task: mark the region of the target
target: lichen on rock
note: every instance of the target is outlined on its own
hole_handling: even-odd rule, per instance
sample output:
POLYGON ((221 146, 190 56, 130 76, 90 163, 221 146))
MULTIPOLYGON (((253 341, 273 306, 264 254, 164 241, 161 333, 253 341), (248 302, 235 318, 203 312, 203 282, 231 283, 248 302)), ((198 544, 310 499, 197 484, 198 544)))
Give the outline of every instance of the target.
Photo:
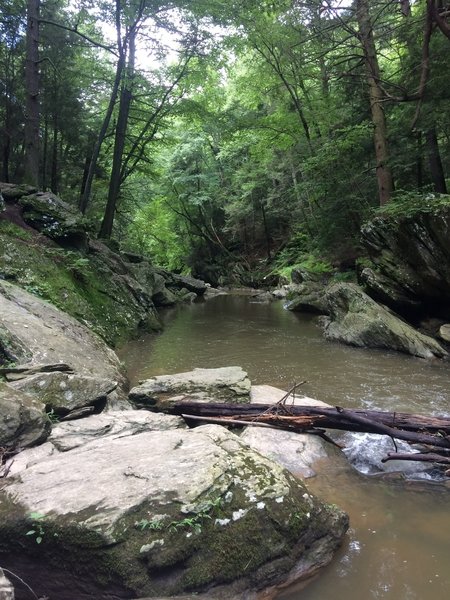
POLYGON ((314 552, 315 564, 328 560, 333 549, 338 545, 347 526, 347 517, 341 512, 322 504, 307 491, 303 484, 276 464, 254 452, 235 435, 216 425, 207 425, 194 430, 172 429, 96 439, 62 453, 48 452, 8 478, 0 498, 0 557, 5 566, 21 553, 24 577, 32 566, 36 550, 36 541, 24 535, 32 512, 42 515, 43 541, 39 548, 40 567, 47 576, 47 587, 37 591, 65 600, 70 596, 51 575, 56 556, 68 566, 70 576, 76 573, 77 558, 81 550, 91 566, 89 574, 85 573, 83 582, 74 580, 70 593, 81 600, 88 597, 85 592, 90 580, 98 598, 106 598, 112 588, 120 588, 122 592, 151 597, 201 590, 220 584, 236 586, 240 589, 270 585, 285 577, 299 560, 314 552))

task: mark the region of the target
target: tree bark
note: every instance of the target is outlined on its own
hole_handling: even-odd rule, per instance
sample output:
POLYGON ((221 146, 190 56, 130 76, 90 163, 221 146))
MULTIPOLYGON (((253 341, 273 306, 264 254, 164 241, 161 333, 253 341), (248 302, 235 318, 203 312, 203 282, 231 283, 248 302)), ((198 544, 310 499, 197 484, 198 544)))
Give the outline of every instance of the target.
POLYGON ((115 5, 115 14, 117 42, 119 57, 117 62, 115 75, 107 110, 100 130, 91 155, 89 167, 80 192, 79 204, 78 204, 80 211, 84 214, 88 206, 90 199, 92 186, 94 179, 101 148, 107 132, 116 103, 125 65, 126 56, 126 52, 121 35, 121 4, 120 0, 116 0, 115 5))
POLYGON ((447 190, 446 181, 440 154, 436 130, 435 126, 426 131, 426 142, 428 154, 429 166, 434 190, 436 193, 447 194, 447 190))
POLYGON ((172 414, 189 414, 195 416, 214 417, 234 417, 238 419, 255 418, 264 414, 269 415, 300 417, 307 418, 310 427, 315 426, 350 431, 373 432, 377 426, 391 429, 397 429, 409 432, 422 432, 426 435, 450 436, 450 418, 403 413, 368 410, 349 410, 331 407, 313 406, 302 406, 290 405, 288 401, 285 405, 275 404, 255 404, 207 403, 194 402, 187 400, 177 402, 167 410, 172 414))
POLYGON ((39 182, 39 47, 39 8, 40 4, 39 0, 28 0, 27 5, 26 55, 25 72, 26 104, 24 137, 25 151, 25 169, 24 178, 25 182, 31 185, 38 186, 39 182))
POLYGON ((56 194, 59 192, 58 185, 58 127, 58 119, 57 110, 55 110, 53 116, 53 130, 52 149, 51 170, 51 174, 50 187, 53 193, 56 194))
POLYGON ((378 185, 380 206, 390 201, 394 186, 392 174, 389 164, 389 160, 386 119, 383 106, 384 94, 379 84, 380 80, 380 72, 373 32, 373 27, 369 10, 369 0, 356 0, 356 13, 359 29, 359 36, 362 46, 367 74, 371 114, 374 131, 373 135, 376 158, 376 172, 378 185))
POLYGON ((135 63, 135 46, 137 31, 137 27, 134 27, 130 33, 129 42, 129 54, 119 102, 119 110, 115 132, 112 170, 110 179, 107 203, 99 234, 101 238, 108 239, 111 237, 117 203, 119 197, 121 182, 121 170, 126 138, 129 114, 131 105, 135 63))

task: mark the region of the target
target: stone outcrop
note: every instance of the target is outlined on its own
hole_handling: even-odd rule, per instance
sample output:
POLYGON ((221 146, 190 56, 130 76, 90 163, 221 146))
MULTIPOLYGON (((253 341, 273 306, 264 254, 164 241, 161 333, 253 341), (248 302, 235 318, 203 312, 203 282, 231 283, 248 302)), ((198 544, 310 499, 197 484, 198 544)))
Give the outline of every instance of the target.
POLYGON ((291 287, 293 288, 289 293, 290 299, 286 302, 285 306, 287 309, 292 311, 307 312, 319 314, 328 314, 328 307, 325 295, 325 284, 313 281, 308 281, 291 287))
POLYGON ((47 410, 59 416, 63 416, 78 409, 90 406, 100 409, 104 407, 109 394, 117 388, 118 382, 110 379, 62 372, 54 372, 50 373, 40 373, 9 384, 14 388, 34 397, 44 404, 47 410))
POLYGON ((44 442, 50 433, 51 424, 44 411, 44 407, 42 403, 28 395, 14 389, 9 385, 0 381, 0 447, 11 449, 17 449, 35 445, 44 442))
POLYGON ((365 347, 392 349, 423 358, 438 357, 445 357, 447 353, 436 340, 417 331, 390 311, 378 304, 354 284, 340 283, 328 287, 326 297, 330 312, 330 318, 326 320, 324 329, 325 335, 328 339, 356 346, 365 347))
POLYGON ((422 199, 420 208, 400 216, 390 215, 378 216, 362 227, 362 243, 367 251, 370 262, 361 273, 360 278, 367 288, 370 295, 406 316, 440 316, 445 319, 450 317, 450 197, 431 197, 422 199))
POLYGON ((49 301, 91 328, 111 345, 115 345, 132 335, 139 328, 154 330, 162 328, 155 307, 171 305, 180 300, 191 300, 204 293, 207 284, 198 280, 158 270, 142 257, 129 253, 121 254, 114 251, 102 242, 89 238, 89 225, 77 209, 50 193, 39 193, 33 188, 0 183, 0 190, 5 200, 5 210, 0 213, 0 279, 8 280, 49 301))
POLYGON ((5 361, 30 366, 45 363, 62 363, 65 371, 68 364, 75 373, 93 377, 98 377, 118 382, 120 386, 125 387, 126 383, 119 360, 113 351, 96 335, 78 321, 47 302, 8 282, 0 281, 0 357, 5 361))
POLYGON ((214 369, 197 368, 189 372, 158 376, 153 377, 130 390, 129 397, 130 401, 141 407, 151 407, 156 406, 161 409, 185 396, 189 396, 190 400, 214 402, 248 402, 251 385, 246 373, 239 367, 223 367, 214 369))
POLYGON ((329 561, 347 526, 347 517, 336 508, 322 504, 308 492, 304 485, 283 469, 254 451, 234 434, 219 426, 209 425, 190 430, 178 427, 179 421, 171 417, 131 411, 114 415, 102 415, 56 426, 53 436, 42 446, 22 452, 4 483, 0 498, 0 563, 6 568, 13 568, 24 580, 32 582, 35 593, 65 600, 76 600, 140 597, 158 597, 205 590, 215 585, 230 585, 238 598, 246 588, 256 589, 277 583, 297 567, 296 576, 308 576, 320 565, 329 561), (152 430, 151 419, 158 419, 157 430, 152 430), (159 430, 164 420, 170 420, 164 430, 159 430))
POLYGON ((45 301, 8 282, 0 282, 0 373, 8 383, 4 391, 10 402, 17 405, 14 423, 20 418, 22 423, 17 431, 15 444, 21 447, 42 441, 49 430, 50 423, 45 413, 51 413, 54 417, 75 416, 82 410, 101 411, 108 404, 123 406, 126 402, 127 382, 118 358, 102 339, 76 320, 45 301), (32 433, 26 433, 30 426, 32 433))

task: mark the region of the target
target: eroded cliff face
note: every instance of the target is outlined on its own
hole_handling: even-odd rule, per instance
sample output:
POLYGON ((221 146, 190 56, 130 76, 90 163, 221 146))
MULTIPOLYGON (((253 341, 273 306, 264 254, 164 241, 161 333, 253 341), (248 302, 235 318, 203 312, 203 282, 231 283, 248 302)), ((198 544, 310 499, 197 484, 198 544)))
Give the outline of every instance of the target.
POLYGON ((362 227, 362 244, 367 251, 370 263, 361 272, 360 279, 372 297, 384 303, 404 316, 416 318, 431 316, 439 317, 446 320, 450 319, 450 196, 443 196, 436 198, 424 199, 422 207, 417 207, 406 214, 388 214, 378 216, 362 227))

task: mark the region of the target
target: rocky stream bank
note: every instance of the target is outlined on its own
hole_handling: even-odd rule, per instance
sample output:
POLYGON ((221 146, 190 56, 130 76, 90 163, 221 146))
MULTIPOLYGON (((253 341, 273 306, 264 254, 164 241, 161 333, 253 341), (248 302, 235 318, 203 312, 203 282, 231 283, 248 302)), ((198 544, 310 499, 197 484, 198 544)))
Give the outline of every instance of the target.
MULTIPOLYGON (((119 253, 89 236, 88 224, 74 209, 51 194, 0 183, 0 396, 2 465, 0 483, 0 566, 32 586, 35 594, 60 600, 107 599, 172 596, 206 592, 208 598, 255 598, 265 589, 313 574, 331 558, 349 525, 347 517, 338 507, 325 504, 310 494, 302 480, 314 474, 314 461, 334 451, 312 436, 249 428, 237 435, 218 425, 203 425, 190 430, 181 418, 164 414, 164 408, 184 395, 202 401, 250 402, 258 392, 238 366, 152 378, 129 392, 124 369, 111 347, 133 334, 138 328, 157 329, 160 325, 156 308, 194 300, 208 291, 205 282, 164 272, 137 255, 119 253)), ((445 344, 416 330, 389 309, 378 304, 354 284, 321 282, 308 275, 290 286, 292 310, 312 310, 325 316, 325 336, 354 345, 392 348, 423 357, 447 357, 445 344)), ((28 588, 16 580, 16 600, 27 599, 28 588)), ((265 388, 264 399, 273 394, 276 401, 283 391, 265 388)), ((11 595, 6 581, 0 577, 0 589, 11 595)))
MULTIPOLYGON (((140 328, 159 328, 156 307, 192 300, 208 290, 203 282, 158 270, 139 256, 119 254, 90 236, 84 218, 57 197, 31 189, 1 184, 0 239, 0 444, 2 456, 0 487, 0 565, 14 582, 16 600, 29 598, 30 586, 36 596, 66 600, 161 597, 208 590, 207 597, 252 598, 265 588, 311 575, 330 560, 348 527, 348 517, 337 507, 325 504, 309 493, 303 482, 261 449, 261 442, 238 436, 215 424, 189 429, 181 418, 153 411, 152 401, 148 402, 149 387, 166 396, 187 394, 207 400, 233 399, 237 402, 250 402, 251 385, 245 373, 238 367, 184 374, 176 380, 147 382, 140 391, 128 392, 125 372, 111 347, 140 328), (146 410, 138 410, 146 397, 146 410)), ((306 453, 307 440, 298 439, 304 460, 304 475, 311 474, 316 446, 306 453)), ((14 594, 2 576, 3 596, 14 594)))
MULTIPOLYGON (((153 378, 127 393, 120 365, 111 350, 93 333, 71 317, 9 283, 1 283, 1 299, 8 312, 7 329, 19 361, 22 346, 29 350, 24 364, 2 367, 1 402, 4 419, 0 433, 0 444, 8 457, 3 464, 0 495, 0 565, 31 585, 36 594, 59 599, 161 597, 208 589, 208 597, 253 598, 259 590, 312 574, 330 560, 348 525, 347 517, 337 507, 324 504, 308 492, 306 486, 271 455, 269 433, 266 444, 245 435, 238 436, 215 424, 188 429, 183 419, 158 412, 175 398, 186 395, 199 400, 250 402, 252 387, 246 375, 238 366, 153 378), (90 416, 78 418, 82 409, 92 409, 90 416)), ((304 462, 304 475, 311 474, 313 461, 325 451, 313 441, 307 453, 308 440, 296 435, 296 443, 304 462)), ((27 598, 27 590, 19 583, 16 587, 16 599, 27 598)))

